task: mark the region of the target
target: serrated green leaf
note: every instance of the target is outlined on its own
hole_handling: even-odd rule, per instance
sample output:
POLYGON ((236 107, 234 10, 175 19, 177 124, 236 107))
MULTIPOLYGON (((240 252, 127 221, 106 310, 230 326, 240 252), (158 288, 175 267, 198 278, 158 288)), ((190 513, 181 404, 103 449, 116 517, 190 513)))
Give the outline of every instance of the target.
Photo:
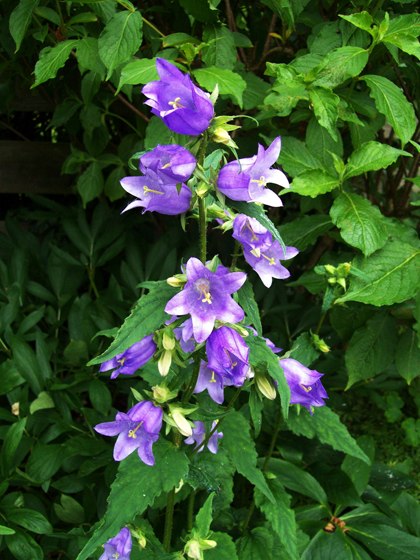
POLYGON ((284 194, 288 192, 295 192, 303 196, 310 196, 315 199, 319 195, 331 191, 339 186, 340 184, 338 177, 332 175, 321 169, 315 169, 313 170, 304 171, 296 177, 295 177, 290 186, 290 189, 285 189, 279 194, 284 194))
POLYGON ((96 72, 90 71, 83 77, 81 87, 81 92, 83 101, 86 105, 90 104, 93 98, 98 91, 100 87, 102 79, 100 74, 96 72))
POLYGON ((372 141, 364 143, 362 146, 351 155, 347 163, 344 178, 345 179, 365 173, 369 171, 385 168, 395 162, 400 155, 409 156, 412 154, 381 143, 372 141))
POLYGON ((225 25, 207 24, 203 33, 203 42, 208 43, 208 47, 203 47, 202 52, 202 59, 208 67, 214 66, 218 68, 233 70, 236 62, 236 49, 233 34, 225 25))
POLYGON ((90 361, 88 365, 96 365, 108 360, 123 352, 136 342, 149 335, 160 327, 164 323, 168 316, 165 312, 164 309, 169 300, 178 290, 168 285, 166 281, 156 282, 148 294, 143 296, 138 302, 119 330, 115 339, 104 353, 90 361))
MULTIPOLYGON (((362 495, 366 489, 368 484, 371 471, 371 466, 362 461, 358 458, 347 455, 346 456, 341 466, 341 468, 350 478, 359 494, 362 495)), ((375 443, 373 437, 365 435, 356 439, 357 443, 367 455, 372 463, 374 461, 375 449, 375 443)))
POLYGON ((322 165, 326 168, 333 166, 333 160, 331 152, 341 157, 343 156, 343 146, 341 136, 339 133, 338 136, 337 141, 334 140, 326 129, 319 124, 315 116, 310 120, 307 130, 306 141, 306 146, 311 153, 321 161, 322 165))
POLYGON ((117 92, 120 91, 121 87, 126 84, 138 85, 139 84, 146 84, 152 81, 158 80, 159 76, 156 69, 156 57, 151 59, 137 59, 127 64, 122 70, 117 92))
POLYGON ((243 93, 243 106, 245 110, 249 110, 259 106, 263 104, 265 96, 266 96, 270 86, 269 84, 257 76, 252 72, 240 72, 241 77, 243 78, 247 85, 243 93))
POLYGON ((342 192, 335 200, 330 212, 331 217, 335 225, 340 229, 340 233, 342 237, 349 245, 359 248, 367 256, 380 249, 384 246, 388 238, 388 233, 385 227, 383 217, 378 208, 374 206, 366 199, 358 195, 352 193, 342 192))
POLYGON ((32 19, 33 12, 38 5, 40 0, 21 0, 10 15, 9 26, 10 33, 16 44, 16 53, 19 49, 23 39, 32 19))
POLYGON ((267 481, 269 487, 275 499, 275 504, 270 501, 256 488, 254 492, 256 506, 263 512, 283 545, 288 551, 293 560, 298 560, 298 556, 296 534, 296 525, 294 512, 290 507, 290 497, 287 493, 278 479, 272 479, 267 481))
POLYGON ((268 469, 268 471, 276 475, 284 487, 314 499, 323 505, 327 505, 328 503, 327 497, 322 487, 316 479, 310 474, 304 471, 295 465, 286 461, 275 458, 271 458, 268 469))
POLYGON ((120 463, 116 480, 112 485, 108 501, 108 508, 104 518, 89 541, 78 556, 76 560, 86 560, 99 547, 110 538, 116 535, 123 526, 133 520, 135 516, 144 512, 162 492, 168 492, 177 486, 188 470, 188 460, 186 456, 171 444, 162 438, 153 445, 153 451, 155 458, 155 463, 153 467, 148 466, 139 459, 138 454, 134 452, 120 463))
POLYGON ((370 460, 357 444, 346 428, 340 421, 339 416, 326 406, 315 408, 314 412, 312 417, 306 408, 301 408, 299 416, 294 408, 292 408, 289 415, 288 426, 296 435, 303 435, 311 439, 316 437, 322 442, 330 445, 337 450, 358 458, 370 465, 370 460))
POLYGON ((333 223, 331 219, 328 215, 307 215, 302 218, 295 219, 295 221, 280 225, 278 229, 286 244, 286 245, 295 247, 300 251, 305 250, 309 245, 313 245, 318 238, 333 227, 333 223))
POLYGON ((236 546, 239 560, 266 560, 271 557, 273 545, 273 538, 269 531, 264 527, 256 527, 249 533, 243 536, 236 541, 236 546))
POLYGON ((204 551, 204 560, 238 560, 236 549, 231 536, 227 533, 213 532, 211 538, 217 542, 217 547, 204 551))
POLYGON ((327 129, 334 141, 338 141, 338 131, 336 126, 336 122, 338 117, 338 105, 340 101, 340 98, 330 90, 322 87, 309 90, 309 96, 310 100, 313 105, 315 115, 320 125, 327 129))
POLYGON ((102 193, 104 182, 100 164, 95 161, 89 165, 89 166, 78 179, 77 184, 77 188, 80 195, 81 195, 84 207, 86 207, 86 204, 97 197, 102 193))
POLYGON ((322 164, 320 160, 311 154, 311 153, 302 142, 295 138, 290 136, 282 136, 282 147, 280 155, 277 161, 289 175, 293 177, 305 171, 322 168, 322 164))
POLYGON ((367 63, 369 55, 367 50, 351 46, 347 46, 336 49, 328 54, 320 65, 311 70, 309 76, 314 78, 313 84, 319 86, 326 88, 334 88, 349 78, 360 75, 367 63))
POLYGON ((150 120, 147 126, 146 131, 145 143, 144 145, 146 150, 151 150, 157 146, 157 144, 165 145, 170 143, 171 139, 171 132, 166 126, 164 122, 157 116, 153 115, 150 120))
POLYGON ((362 380, 372 378, 383 371, 391 364, 394 359, 397 345, 397 337, 396 322, 395 318, 384 312, 378 314, 368 321, 366 325, 354 332, 345 355, 346 366, 349 373, 349 378, 346 390, 355 383, 362 380))
POLYGON ((368 282, 358 277, 352 277, 348 291, 342 296, 336 300, 336 304, 347 301, 356 301, 372 304, 376 306, 389 305, 402 302, 412 297, 420 288, 420 277, 418 273, 420 265, 420 250, 408 244, 391 240, 382 248, 366 259, 361 254, 355 257, 354 266, 370 277, 372 281, 368 282))
POLYGON ((107 75, 106 79, 109 80, 113 72, 120 64, 129 60, 134 53, 135 55, 141 44, 143 35, 142 30, 143 21, 140 12, 136 11, 122 11, 116 13, 109 21, 98 39, 98 48, 100 57, 107 69, 107 75))
POLYGON ((258 306, 255 300, 252 285, 247 279, 244 284, 238 292, 239 303, 244 310, 248 318, 249 318, 256 329, 259 336, 262 336, 262 328, 258 306))
MULTIPOLYGON (((300 335, 294 342, 290 350, 290 357, 300 362, 307 367, 308 367, 319 357, 320 353, 315 347, 311 340, 311 336, 309 332, 305 332, 300 335)), ((317 275, 318 279, 321 277, 317 275)))
POLYGON ((413 136, 416 125, 415 115, 413 107, 407 100, 400 88, 387 79, 382 76, 376 75, 370 75, 360 78, 366 81, 367 85, 371 88, 370 94, 375 100, 377 108, 381 113, 385 115, 390 125, 393 127, 396 134, 401 140, 404 146, 413 136))
POLYGON ((418 346, 418 336, 412 329, 408 329, 401 337, 398 343, 395 360, 396 367, 399 374, 410 384, 412 380, 420 375, 420 349, 418 346))
POLYGON ((273 86, 271 91, 264 100, 264 105, 266 105, 273 108, 278 116, 288 116, 300 100, 308 100, 309 98, 308 92, 306 88, 306 84, 301 80, 295 79, 288 79, 283 77, 278 79, 273 86))
POLYGON ((72 51, 77 46, 78 40, 68 40, 57 43, 54 47, 46 47, 41 51, 39 59, 35 66, 35 82, 31 87, 31 89, 48 80, 55 78, 58 70, 64 66, 72 51))
POLYGON ((114 169, 110 173, 105 181, 104 190, 105 195, 109 198, 111 202, 118 200, 125 196, 126 192, 122 187, 119 181, 127 175, 123 167, 119 166, 114 169))
POLYGON ((282 413, 285 419, 287 419, 290 400, 290 389, 288 385, 283 371, 279 364, 279 360, 278 358, 267 345, 265 340, 258 336, 250 335, 243 340, 250 349, 249 360, 250 364, 254 367, 258 367, 264 369, 266 368, 270 376, 277 381, 277 387, 281 400, 282 413))
POLYGON ((101 79, 105 79, 106 68, 99 55, 98 44, 98 39, 91 37, 85 37, 78 41, 76 54, 79 64, 84 68, 97 73, 101 76, 101 79))
POLYGON ((348 16, 342 15, 338 16, 351 23, 357 27, 370 32, 371 26, 373 23, 373 18, 368 12, 364 11, 363 12, 350 15, 348 16))
POLYGON ((246 87, 246 83, 239 74, 233 72, 227 69, 221 69, 213 66, 208 68, 202 68, 194 71, 193 73, 200 86, 210 92, 213 92, 217 84, 219 88, 219 93, 223 95, 227 95, 242 108, 242 94, 246 87))
POLYGON ((388 525, 372 524, 364 522, 354 522, 349 525, 352 537, 360 541, 371 551, 377 556, 384 560, 395 560, 396 556, 400 560, 417 560, 420 556, 420 539, 400 530, 388 525))
POLYGON ((208 535, 210 530, 210 526, 212 521, 212 508, 213 500, 215 495, 213 491, 208 497, 203 505, 198 512, 195 520, 194 527, 197 533, 200 538, 205 539, 208 535))
POLYGON ((220 445, 228 452, 232 463, 238 472, 244 476, 266 496, 270 501, 275 502, 274 498, 260 469, 256 466, 257 462, 257 453, 255 449, 255 444, 250 435, 250 427, 247 421, 240 412, 232 411, 224 418, 223 425, 223 438, 220 445))

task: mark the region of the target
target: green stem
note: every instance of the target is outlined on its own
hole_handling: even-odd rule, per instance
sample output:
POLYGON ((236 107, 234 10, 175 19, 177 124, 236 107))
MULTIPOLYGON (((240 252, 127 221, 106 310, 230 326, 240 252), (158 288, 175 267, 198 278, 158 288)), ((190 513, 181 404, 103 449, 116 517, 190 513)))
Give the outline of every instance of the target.
POLYGON ((169 553, 170 549, 170 545, 172 532, 173 517, 175 497, 175 486, 168 494, 166 511, 165 522, 163 543, 163 547, 166 553, 169 553))
POLYGON ((207 247, 206 228, 206 210, 204 200, 203 198, 199 198, 199 218, 200 240, 200 259, 205 266, 206 260, 207 247))
POLYGON ((88 273, 90 284, 95 294, 96 298, 100 298, 99 293, 97 287, 94 281, 94 272, 89 266, 88 268, 88 273))
POLYGON ((67 39, 67 33, 63 17, 61 9, 59 0, 56 0, 56 4, 58 13, 60 18, 61 23, 61 27, 63 34, 64 38, 67 39))
POLYGON ((195 489, 191 488, 188 505, 187 522, 187 529, 188 531, 192 531, 193 527, 193 517, 194 509, 195 493, 195 489))
POLYGON ((235 240, 235 243, 234 252, 232 256, 232 261, 230 269, 231 273, 232 272, 235 270, 237 259, 240 254, 241 248, 241 243, 237 240, 235 240))
POLYGON ((6 352, 9 356, 10 357, 12 357, 12 354, 10 350, 7 346, 2 339, 3 338, 0 338, 0 342, 1 344, 4 348, 6 352))
POLYGON ((378 0, 371 13, 373 19, 376 14, 376 13, 380 8, 382 6, 383 0, 378 0))
POLYGON ((106 117, 108 114, 109 116, 117 118, 124 122, 127 126, 129 126, 140 138, 141 136, 138 130, 125 119, 119 115, 118 115, 108 111, 104 113, 106 117))
MULTIPOLYGON (((276 425, 273 433, 271 441, 269 450, 266 457, 262 470, 263 473, 267 471, 270 460, 273 453, 277 438, 282 422, 282 418, 281 409, 279 409, 276 425)), ((246 529, 252 516, 253 512, 255 508, 255 499, 253 499, 249 508, 247 516, 241 529, 244 533, 246 529)))
MULTIPOLYGON (((192 453, 188 456, 189 459, 195 455, 199 450, 207 444, 211 437, 215 432, 223 421, 225 417, 222 417, 216 425, 211 431, 205 438, 201 444, 194 449, 192 453)), ((233 397, 226 408, 225 413, 229 411, 232 407, 234 403, 237 399, 241 391, 243 386, 240 386, 237 390, 233 397)))
POLYGON ((163 33, 156 28, 153 24, 146 19, 145 19, 143 15, 142 16, 142 20, 153 29, 160 35, 163 37, 166 37, 163 33))
POLYGON ((314 334, 317 335, 319 332, 321 328, 327 314, 327 312, 325 312, 321 317, 318 324, 314 334))
POLYGON ((184 393, 181 401, 183 404, 187 403, 192 395, 196 385, 198 379, 200 367, 201 360, 198 356, 197 360, 193 373, 191 377, 190 382, 188 387, 184 393))

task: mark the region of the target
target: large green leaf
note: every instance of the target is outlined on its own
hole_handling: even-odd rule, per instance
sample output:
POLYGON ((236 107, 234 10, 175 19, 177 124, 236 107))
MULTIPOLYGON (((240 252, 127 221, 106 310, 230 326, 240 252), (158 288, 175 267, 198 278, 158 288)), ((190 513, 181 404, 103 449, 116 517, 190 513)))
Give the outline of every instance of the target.
POLYGON ((343 146, 341 136, 339 133, 336 142, 327 130, 319 124, 315 116, 313 116, 309 122, 307 130, 306 141, 306 146, 311 153, 317 158, 319 159, 324 167, 331 167, 333 164, 333 159, 331 152, 341 157, 343 156, 343 146))
POLYGON ((228 455, 225 449, 220 448, 217 454, 213 454, 206 450, 197 454, 192 457, 188 474, 184 479, 195 490, 199 488, 204 490, 208 493, 213 491, 217 491, 213 504, 214 508, 220 510, 229 506, 233 499, 233 479, 234 469, 231 465, 228 455))
POLYGON ((298 560, 297 544, 296 537, 296 525, 294 512, 290 507, 290 497, 287 493, 278 479, 270 479, 268 484, 275 499, 275 504, 270 501, 256 488, 254 493, 256 506, 263 512, 271 525, 274 531, 278 536, 281 542, 288 551, 293 560, 298 560))
POLYGON ((6 543, 13 556, 19 560, 41 560, 45 559, 43 551, 39 544, 25 531, 17 530, 14 535, 6 535, 5 538, 6 543))
POLYGON ((129 84, 135 85, 142 84, 146 84, 152 81, 158 80, 159 78, 156 68, 156 57, 151 59, 137 59, 127 64, 122 70, 118 88, 118 92, 124 84, 129 84))
POLYGON ((365 552, 363 548, 346 537, 340 529, 336 529, 333 533, 319 531, 309 544, 300 560, 371 560, 370 556, 365 552))
POLYGON ((266 82, 257 76, 252 72, 240 72, 241 77, 243 78, 247 85, 243 93, 243 105, 245 110, 249 110, 262 105, 269 89, 270 85, 266 82))
POLYGON ((23 418, 9 426, 4 439, 0 457, 2 474, 7 478, 9 474, 9 469, 15 454, 22 438, 25 429, 27 418, 23 418))
POLYGON ((199 537, 205 539, 208 535, 213 516, 212 515, 212 505, 215 494, 213 491, 208 497, 203 505, 200 509, 196 516, 194 527, 199 537))
POLYGON ((99 74, 103 80, 105 78, 106 68, 99 55, 98 44, 98 39, 91 37, 85 37, 78 42, 76 55, 79 63, 83 67, 99 74))
MULTIPOLYGON (((341 466, 341 468, 350 478, 359 494, 362 495, 365 491, 369 481, 371 470, 371 466, 362 461, 358 458, 347 455, 346 456, 341 466)), ((375 444, 374 440, 371 436, 365 435, 357 438, 357 443, 367 455, 372 463, 374 461, 375 449, 375 444)))
POLYGON ((371 378, 382 372, 391 364, 394 359, 397 345, 397 338, 396 319, 385 312, 376 315, 367 322, 366 326, 362 327, 355 332, 352 337, 345 355, 345 360, 349 375, 348 388, 358 381, 371 378))
POLYGON ((334 88, 350 77, 359 76, 366 65, 369 58, 368 51, 358 47, 350 46, 346 46, 334 50, 328 54, 320 65, 316 67, 310 72, 309 76, 315 78, 314 85, 330 88, 334 88))
POLYGON ((379 142, 372 141, 365 143, 349 157, 345 170, 344 179, 347 179, 354 176, 360 175, 369 171, 385 168, 395 162, 400 155, 411 156, 408 152, 403 151, 379 142))
POLYGON ((288 174, 294 177, 304 171, 322 168, 322 164, 320 160, 313 155, 311 153, 302 142, 291 136, 282 136, 282 147, 278 162, 288 174))
POLYGON ((397 513, 402 521, 404 526, 408 528, 412 534, 420 537, 420 505, 417 499, 406 492, 403 492, 396 501, 392 504, 391 508, 397 513))
POLYGON ((255 444, 250 434, 250 427, 243 415, 236 411, 232 411, 224 418, 223 425, 223 439, 221 442, 222 447, 227 450, 233 465, 239 473, 243 475, 267 497, 272 503, 276 502, 269 488, 262 472, 257 466, 257 453, 255 448, 255 444))
POLYGON ((239 74, 232 72, 231 70, 218 68, 214 66, 207 68, 202 68, 194 71, 193 73, 201 87, 212 93, 218 84, 220 94, 227 95, 242 108, 242 94, 246 87, 246 83, 239 74))
POLYGON ((95 161, 89 165, 89 166, 79 177, 77 183, 77 190, 81 196, 85 208, 87 203, 99 196, 102 192, 104 184, 104 180, 100 164, 95 161))
POLYGON ((298 218, 291 222, 282 225, 278 228, 280 233, 283 238, 286 245, 295 247, 300 251, 302 251, 310 245, 314 244, 318 238, 333 227, 333 223, 331 219, 328 215, 321 214, 317 215, 307 215, 301 218, 298 218))
POLYGON ((231 536, 226 533, 216 532, 212 532, 211 539, 217 541, 217 547, 204 551, 204 560, 238 560, 236 552, 236 548, 231 536))
POLYGON ((78 40, 68 40, 57 43, 54 47, 46 47, 41 51, 39 59, 35 66, 35 82, 31 87, 31 88, 35 87, 48 80, 55 78, 58 70, 64 66, 72 50, 77 47, 78 40))
POLYGON ((308 100, 309 98, 305 83, 300 79, 293 79, 283 78, 277 80, 272 88, 272 90, 263 101, 265 105, 273 108, 278 116, 289 116, 293 108, 297 105, 300 100, 308 100))
POLYGON ((108 502, 108 508, 105 516, 89 541, 77 558, 77 560, 85 560, 109 539, 117 534, 123 526, 132 521, 138 515, 144 512, 162 492, 167 493, 177 486, 188 470, 188 460, 185 455, 170 443, 161 439, 153 445, 153 451, 155 458, 155 463, 152 468, 141 461, 135 452, 121 462, 118 471, 116 481, 112 484, 108 502))
POLYGON ((403 146, 412 138, 416 125, 416 121, 413 107, 407 100, 400 88, 387 79, 382 76, 376 75, 362 76, 371 90, 370 94, 375 100, 377 108, 381 113, 385 115, 388 121, 394 129, 395 133, 401 139, 403 146))
POLYGON ((322 442, 330 445, 337 450, 359 458, 370 465, 370 460, 357 444, 346 428, 340 421, 339 416, 326 406, 315 408, 315 409, 312 417, 306 408, 302 408, 298 415, 295 408, 290 411, 288 423, 290 429, 297 435, 303 435, 309 438, 317 437, 322 442))
POLYGON ((327 129, 334 141, 338 141, 338 131, 336 126, 336 122, 338 117, 338 105, 340 101, 340 98, 330 90, 321 87, 319 88, 309 90, 309 96, 310 100, 313 105, 315 115, 320 125, 327 129))
POLYGON ((279 480, 281 481, 282 485, 291 490, 312 498, 323 505, 327 505, 327 497, 322 487, 316 479, 312 475, 289 462, 275 458, 271 458, 269 465, 268 471, 276 475, 279 480))
POLYGON ((281 400, 281 405, 284 418, 287 418, 289 409, 290 397, 290 389, 288 385, 282 369, 279 364, 279 360, 278 358, 267 345, 265 340, 263 338, 256 336, 250 335, 244 339, 247 346, 250 348, 249 361, 253 367, 266 368, 270 376, 277 381, 277 387, 281 400))
POLYGON ((335 200, 330 212, 331 217, 335 225, 340 228, 341 237, 350 245, 359 248, 367 256, 384 246, 388 238, 388 233, 385 227, 383 218, 378 208, 374 206, 366 199, 358 195, 352 193, 342 192, 335 200))
POLYGON ((224 25, 208 24, 205 28, 203 34, 203 41, 209 44, 209 46, 202 49, 202 59, 208 67, 214 66, 218 68, 233 70, 236 62, 236 51, 233 33, 224 25))
POLYGON ((395 560, 396 557, 399 560, 418 560, 420 557, 420 539, 388 525, 371 524, 363 522, 349 524, 350 533, 352 537, 360 541, 377 556, 384 560, 395 560))
POLYGON ((136 11, 122 11, 115 14, 107 24, 99 37, 98 44, 99 54, 107 69, 107 75, 106 79, 109 80, 113 72, 120 64, 129 60, 132 55, 136 53, 140 46, 142 41, 142 29, 143 21, 140 12, 136 11))
POLYGON ((339 178, 321 169, 315 169, 302 172, 291 182, 290 189, 285 189, 279 194, 284 194, 288 192, 295 192, 303 196, 308 196, 315 198, 319 195, 331 191, 339 186, 339 178))
POLYGON ((247 280, 238 292, 238 297, 239 303, 254 326, 256 328, 258 335, 262 336, 262 328, 259 310, 254 295, 253 291, 252 284, 247 280))
POLYGON ((0 395, 6 394, 16 387, 23 384, 25 381, 25 379, 19 372, 14 361, 14 360, 6 359, 0 366, 0 379, 1 377, 0 395))
POLYGON ((402 302, 412 297, 420 288, 420 276, 418 272, 420 267, 420 250, 408 244, 390 240, 384 247, 366 259, 361 254, 355 258, 354 265, 370 278, 370 282, 358 277, 352 277, 349 289, 343 296, 337 299, 336 303, 347 301, 358 301, 364 303, 370 303, 376 306, 389 305, 402 302))
POLYGON ((271 557, 271 555, 273 544, 273 538, 268 529, 261 527, 256 527, 251 532, 246 534, 236 541, 237 552, 239 560, 266 560, 271 557))
POLYGON ((34 351, 30 345, 15 335, 12 338, 12 350, 15 364, 19 373, 27 382, 32 391, 37 395, 43 390, 45 371, 41 367, 34 351))
POLYGON ((27 30, 32 20, 33 12, 41 0, 21 0, 10 15, 9 26, 10 33, 16 44, 16 52, 18 51, 27 30))
POLYGON ((420 349, 417 344, 418 342, 418 337, 415 331, 409 328, 408 328, 401 337, 399 341, 396 353, 395 362, 396 367, 400 375, 410 384, 412 380, 420 375, 420 349))
POLYGON ((123 352, 136 342, 149 335, 161 326, 169 316, 164 310, 165 305, 171 297, 175 295, 176 289, 168 285, 166 281, 162 281, 156 283, 150 290, 149 294, 142 297, 125 321, 119 330, 115 339, 104 353, 90 361, 89 365, 99 364, 110 359, 123 352))

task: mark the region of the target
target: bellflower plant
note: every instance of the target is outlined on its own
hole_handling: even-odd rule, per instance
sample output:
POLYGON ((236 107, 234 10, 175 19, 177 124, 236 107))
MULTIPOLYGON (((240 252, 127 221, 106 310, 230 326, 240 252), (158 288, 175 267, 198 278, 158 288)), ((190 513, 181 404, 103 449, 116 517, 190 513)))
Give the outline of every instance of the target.
POLYGON ((235 217, 233 224, 233 232, 232 237, 241 243, 243 247, 257 254, 268 249, 272 244, 273 241, 271 233, 255 219, 242 214, 240 214, 235 217))
POLYGON ((257 155, 251 157, 233 161, 224 166, 221 170, 219 174, 217 185, 220 191, 233 200, 262 203, 269 206, 278 207, 283 206, 279 196, 265 186, 269 183, 279 185, 285 188, 289 188, 289 182, 283 172, 277 169, 270 169, 276 162, 279 156, 281 147, 281 140, 278 136, 266 150, 259 143, 257 155))
POLYGON ((256 256, 254 252, 244 247, 244 257, 248 264, 256 271, 267 288, 271 287, 272 282, 272 278, 283 279, 290 277, 290 272, 280 264, 280 260, 287 260, 296 256, 299 252, 295 247, 286 247, 286 254, 283 250, 278 240, 274 240, 268 249, 256 256))
POLYGON ((145 176, 132 176, 123 178, 120 182, 122 187, 129 193, 138 198, 129 204, 124 210, 125 211, 138 207, 144 208, 143 213, 147 211, 155 211, 162 214, 171 215, 181 214, 185 212, 189 209, 192 194, 189 188, 182 182, 179 193, 176 182, 163 182, 155 172, 151 169, 147 169, 145 176))
POLYGON ((194 394, 199 394, 207 389, 208 393, 212 400, 218 404, 223 404, 224 398, 224 387, 232 385, 232 381, 229 377, 225 377, 221 374, 209 368, 207 362, 201 360, 197 382, 194 390, 194 394))
POLYGON ((118 412, 114 422, 101 423, 93 428, 102 435, 111 436, 119 435, 114 448, 114 461, 121 461, 137 449, 139 457, 146 465, 153 466, 155 461, 152 450, 152 444, 158 440, 161 427, 163 414, 161 408, 156 406, 151 401, 144 401, 137 404, 126 413, 118 412))
MULTIPOLYGON (((184 443, 188 445, 196 444, 195 448, 202 444, 205 438, 205 432, 204 423, 200 421, 195 421, 195 427, 192 431, 192 436, 184 440, 184 443)), ((207 443, 207 446, 210 452, 217 455, 218 447, 218 440, 223 437, 223 432, 219 432, 215 431, 207 443)), ((217 426, 217 422, 215 420, 212 425, 212 430, 217 426)), ((197 452, 202 452, 205 446, 202 446, 197 452)))
POLYGON ((129 560, 132 546, 132 539, 131 534, 128 528, 123 527, 117 535, 106 542, 104 546, 105 549, 104 553, 100 556, 99 560, 129 560))
POLYGON ((109 360, 102 363, 100 367, 100 372, 104 372, 113 369, 115 370, 111 373, 111 379, 117 378, 119 374, 132 375, 150 360, 156 350, 157 346, 153 339, 153 334, 145 337, 140 341, 134 344, 124 352, 109 360))
POLYGON ((208 358, 208 367, 215 372, 231 380, 233 385, 238 386, 242 385, 249 367, 249 349, 242 338, 237 331, 229 327, 224 326, 212 332, 206 343, 206 351, 208 358))
POLYGON ((140 157, 139 169, 145 175, 148 169, 153 170, 158 176, 162 183, 168 183, 170 184, 186 182, 191 177, 196 165, 195 157, 184 147, 177 145, 160 145, 158 144, 156 148, 140 157))
POLYGON ((191 314, 194 337, 198 343, 204 342, 212 332, 216 319, 227 322, 236 323, 242 320, 244 316, 244 311, 230 296, 241 287, 246 279, 246 274, 238 272, 219 275, 210 271, 196 258, 192 257, 188 261, 186 266, 187 282, 182 291, 176 295, 166 304, 165 311, 170 314, 181 315, 191 314))
POLYGON ((279 360, 279 363, 283 370, 288 384, 291 391, 291 404, 300 404, 304 406, 313 414, 311 407, 318 407, 326 405, 323 399, 329 398, 320 380, 323 375, 314 370, 309 369, 296 360, 289 358, 279 360))
POLYGON ((142 93, 149 99, 144 103, 152 108, 152 113, 160 117, 169 129, 180 134, 197 136, 207 129, 214 113, 214 109, 209 95, 193 84, 189 75, 185 75, 172 64, 164 59, 157 58, 156 67, 161 81, 153 81, 143 86, 142 93))

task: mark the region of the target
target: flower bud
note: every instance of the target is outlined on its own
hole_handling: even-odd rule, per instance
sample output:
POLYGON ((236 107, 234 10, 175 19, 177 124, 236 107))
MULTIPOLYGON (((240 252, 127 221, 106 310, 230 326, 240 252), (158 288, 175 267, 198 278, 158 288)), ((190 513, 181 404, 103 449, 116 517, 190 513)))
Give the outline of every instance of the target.
POLYGON ((172 359, 172 354, 170 350, 165 350, 161 356, 158 362, 158 369, 161 376, 166 376, 168 373, 171 365, 172 359))
POLYGON ((337 279, 337 283, 342 286, 344 290, 348 289, 346 287, 346 282, 345 278, 342 277, 337 279))
POLYGON ((325 270, 330 274, 335 275, 336 271, 336 268, 334 266, 330 265, 325 265, 325 270))
POLYGON ((162 404, 176 397, 177 396, 177 392, 172 392, 165 386, 154 386, 153 388, 152 386, 153 397, 156 402, 160 404, 162 404))
POLYGON ((351 263, 341 263, 337 268, 337 272, 339 277, 347 277, 350 272, 351 268, 351 263))
POLYGON ((268 399, 273 400, 276 398, 276 390, 271 380, 266 373, 258 372, 255 377, 256 383, 261 393, 268 399))
POLYGON ((163 334, 163 341, 162 339, 163 346, 165 350, 173 350, 175 347, 175 338, 171 338, 165 331, 163 334))
POLYGON ((231 140, 231 138, 227 131, 220 127, 215 130, 211 139, 211 141, 215 142, 216 143, 228 144, 231 140))
POLYGON ((167 279, 167 283, 171 286, 176 287, 182 287, 186 284, 187 280, 186 274, 179 274, 174 276, 167 279))
POLYGON ((318 350, 324 353, 328 353, 330 350, 329 346, 316 334, 311 335, 311 341, 317 350, 318 350))
POLYGON ((11 408, 11 411, 13 415, 18 416, 19 414, 19 402, 17 402, 13 404, 11 408))
POLYGON ((172 419, 175 423, 180 433, 186 437, 188 437, 192 436, 192 428, 187 420, 179 410, 175 409, 171 414, 172 419))
POLYGON ((217 546, 217 542, 212 540, 197 538, 195 538, 188 541, 185 546, 184 551, 188 557, 197 560, 203 560, 203 551, 213 548, 217 546))
POLYGON ((335 277, 331 277, 327 279, 328 283, 333 284, 337 283, 337 279, 335 277))

